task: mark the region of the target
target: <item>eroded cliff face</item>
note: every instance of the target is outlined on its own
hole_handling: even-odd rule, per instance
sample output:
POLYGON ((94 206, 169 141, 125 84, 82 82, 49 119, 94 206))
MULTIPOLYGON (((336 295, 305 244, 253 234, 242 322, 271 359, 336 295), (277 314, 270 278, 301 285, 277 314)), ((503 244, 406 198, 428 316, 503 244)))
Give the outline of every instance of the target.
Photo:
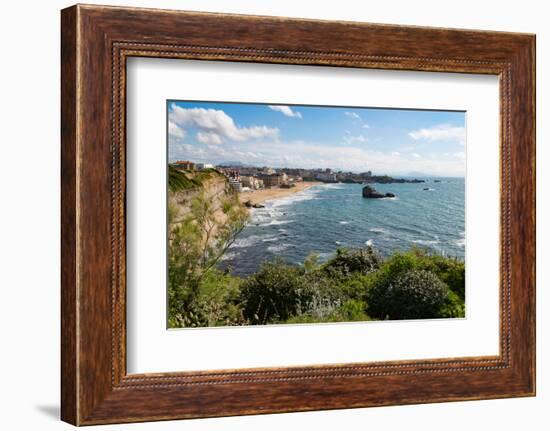
MULTIPOLYGON (((204 200, 210 203, 218 218, 224 216, 222 209, 223 203, 235 198, 235 192, 223 175, 218 173, 212 173, 206 178, 201 179, 200 183, 191 187, 181 190, 173 192, 169 190, 168 197, 168 204, 174 212, 173 216, 176 220, 180 220, 184 218, 190 213, 193 200, 202 194, 204 200)), ((185 174, 191 179, 193 179, 193 174, 185 174)))

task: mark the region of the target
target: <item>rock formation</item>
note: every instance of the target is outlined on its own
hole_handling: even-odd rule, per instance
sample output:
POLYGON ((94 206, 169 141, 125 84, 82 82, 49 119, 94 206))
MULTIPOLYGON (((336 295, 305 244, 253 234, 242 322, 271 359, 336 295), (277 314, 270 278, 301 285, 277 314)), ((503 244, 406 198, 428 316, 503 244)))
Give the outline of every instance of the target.
POLYGON ((380 193, 376 191, 373 187, 367 185, 367 186, 363 187, 362 192, 363 199, 364 198, 388 198, 395 197, 395 194, 389 192, 385 194, 380 193))
POLYGON ((259 204, 258 203, 254 203, 249 199, 244 203, 245 207, 250 208, 265 208, 265 205, 259 204))

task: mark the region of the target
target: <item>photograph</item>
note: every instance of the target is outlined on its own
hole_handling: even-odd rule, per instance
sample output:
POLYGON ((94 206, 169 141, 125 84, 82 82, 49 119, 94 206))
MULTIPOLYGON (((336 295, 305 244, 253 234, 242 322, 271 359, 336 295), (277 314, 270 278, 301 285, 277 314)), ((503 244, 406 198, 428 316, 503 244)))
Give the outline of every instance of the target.
POLYGON ((448 423, 461 430, 479 426, 481 416, 503 431, 543 421, 549 399, 536 390, 550 382, 537 365, 546 326, 536 287, 544 284, 545 246, 550 240, 540 227, 549 194, 536 195, 550 170, 539 170, 536 138, 545 127, 545 97, 536 97, 536 88, 545 85, 544 44, 550 37, 542 6, 532 1, 499 9, 478 1, 454 7, 452 15, 435 1, 425 4, 376 2, 362 8, 359 3, 256 2, 254 7, 205 1, 176 10, 173 4, 36 4, 32 14, 13 1, 7 10, 9 57, 17 67, 5 68, 10 111, 5 142, 6 226, 8 250, 5 326, 19 355, 5 355, 10 406, 4 429, 60 429, 68 424, 175 429, 188 427, 251 430, 358 428, 362 426, 435 430, 448 423), (48 107, 29 119, 29 99, 48 107), (39 139, 22 142, 22 131, 40 130, 39 139), (31 52, 41 53, 39 74, 31 52))
POLYGON ((167 105, 167 220, 168 328, 180 328, 280 324, 300 324, 465 317, 465 186, 466 112, 454 111, 168 100, 167 105))

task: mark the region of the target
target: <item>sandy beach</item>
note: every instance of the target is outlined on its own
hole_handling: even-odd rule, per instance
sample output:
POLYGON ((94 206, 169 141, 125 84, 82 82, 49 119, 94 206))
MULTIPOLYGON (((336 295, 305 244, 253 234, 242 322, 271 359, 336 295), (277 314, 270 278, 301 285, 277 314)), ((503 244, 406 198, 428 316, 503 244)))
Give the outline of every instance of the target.
POLYGON ((261 204, 267 200, 276 199, 288 196, 307 189, 315 185, 322 184, 321 182, 313 181, 305 181, 301 182, 297 182, 295 187, 289 188, 275 188, 256 190, 239 193, 239 199, 242 204, 250 200, 254 204, 261 204))

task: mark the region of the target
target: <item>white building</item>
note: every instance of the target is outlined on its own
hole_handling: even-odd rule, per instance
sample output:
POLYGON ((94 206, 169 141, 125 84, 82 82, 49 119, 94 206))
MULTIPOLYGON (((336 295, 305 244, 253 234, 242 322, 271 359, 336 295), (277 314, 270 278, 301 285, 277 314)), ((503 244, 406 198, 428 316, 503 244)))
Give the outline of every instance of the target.
POLYGON ((335 173, 331 173, 324 172, 320 173, 317 173, 315 176, 316 179, 320 181, 327 182, 337 182, 336 174, 335 173))
POLYGON ((229 184, 233 187, 235 191, 239 193, 242 192, 242 184, 240 180, 235 178, 228 178, 229 184))
POLYGON ((252 190, 255 190, 263 188, 263 181, 255 177, 251 176, 241 176, 240 179, 243 186, 248 188, 252 190))
POLYGON ((196 163, 196 165, 195 165, 198 170, 211 169, 215 168, 214 167, 214 165, 209 163, 196 163))

